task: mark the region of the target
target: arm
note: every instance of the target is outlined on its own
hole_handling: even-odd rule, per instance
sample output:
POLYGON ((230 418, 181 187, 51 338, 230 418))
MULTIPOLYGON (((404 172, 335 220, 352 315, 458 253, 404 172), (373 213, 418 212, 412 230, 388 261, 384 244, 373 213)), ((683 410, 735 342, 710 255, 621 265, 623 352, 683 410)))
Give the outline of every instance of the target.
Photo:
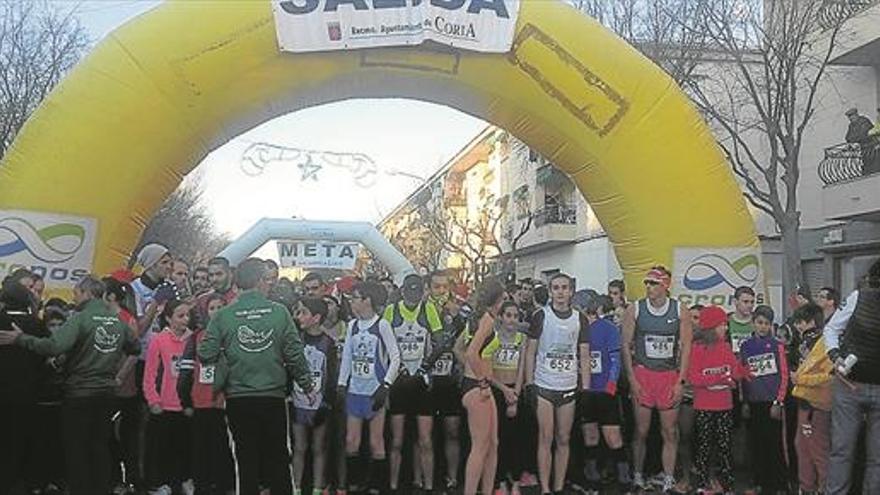
POLYGON ((690 359, 693 336, 693 331, 691 321, 687 314, 689 314, 687 306, 681 302, 679 309, 680 333, 681 370, 680 370, 678 387, 681 388, 681 383, 687 379, 690 359))
POLYGON ((137 320, 137 335, 139 336, 146 332, 150 331, 152 325, 158 312, 158 303, 155 301, 151 301, 144 309, 144 313, 137 320))
POLYGON ((517 372, 517 376, 515 384, 515 391, 518 395, 524 386, 525 376, 525 370, 526 352, 528 340, 527 340, 521 344, 521 350, 518 362, 517 372))
POLYGON ((192 408, 192 388, 194 380, 195 360, 196 337, 192 336, 188 341, 179 362, 179 373, 177 385, 177 393, 182 406, 186 409, 192 408))
POLYGON ((614 389, 616 392, 616 385, 619 381, 621 369, 621 338, 618 332, 614 332, 609 337, 610 341, 608 345, 610 366, 608 379, 610 383, 614 383, 614 389))
POLYGON ((202 364, 214 364, 219 360, 221 349, 221 334, 220 326, 218 322, 220 318, 216 317, 209 322, 208 327, 205 331, 205 335, 201 342, 197 345, 197 354, 202 364))
POLYGON ((120 368, 117 372, 115 379, 117 383, 120 383, 125 376, 131 373, 137 362, 137 356, 128 356, 123 358, 123 362, 120 368))
POLYGON ((492 318, 484 315, 480 320, 475 334, 468 345, 465 354, 465 358, 466 362, 475 375, 478 380, 492 380, 491 368, 486 366, 480 353, 480 350, 491 334, 493 330, 494 322, 492 318))
POLYGON ((331 341, 328 346, 326 369, 324 375, 323 389, 325 397, 324 402, 327 404, 335 404, 335 393, 336 391, 334 385, 331 381, 332 377, 332 371, 338 369, 338 357, 335 343, 331 340, 333 339, 329 337, 327 338, 331 341))
POLYGON ((779 363, 780 383, 776 399, 780 403, 784 401, 788 388, 790 374, 784 345, 780 340, 777 344, 777 348, 779 363))
POLYGON ((581 390, 589 390, 591 377, 590 358, 590 347, 589 343, 579 343, 578 346, 579 355, 582 357, 579 360, 580 367, 581 390))
POLYGON ((289 378, 296 382, 305 393, 311 392, 318 384, 314 384, 312 378, 309 366, 304 354, 304 347, 298 330, 289 313, 285 310, 283 310, 284 317, 286 321, 286 326, 283 334, 284 338, 283 349, 284 364, 289 378))
POLYGON ((845 330, 854 311, 858 301, 859 291, 855 290, 847 298, 845 304, 834 313, 823 329, 823 337, 825 341, 825 346, 831 354, 839 352, 840 342, 840 337, 845 330))
POLYGON ((381 320, 379 328, 381 337, 388 353, 389 361, 388 369, 384 381, 389 386, 394 383, 400 370, 401 364, 400 352, 393 331, 387 321, 381 320))
POLYGON ((351 325, 357 325, 356 321, 354 321, 346 327, 346 331, 345 340, 343 346, 342 356, 337 381, 337 386, 342 387, 346 387, 348 384, 348 380, 350 375, 352 359, 351 358, 351 325))
POLYGON ((623 317, 622 328, 622 343, 621 352, 623 360, 623 365, 630 383, 638 386, 637 382, 635 378, 633 363, 632 351, 635 329, 635 307, 636 303, 627 306, 623 317))
POLYGON ((143 383, 143 389, 145 398, 149 406, 159 405, 160 401, 160 396, 156 386, 156 381, 158 372, 158 368, 161 358, 158 344, 161 339, 153 338, 150 342, 146 356, 143 383))
POLYGON ((23 334, 16 339, 15 344, 42 356, 55 356, 63 354, 71 350, 74 346, 78 338, 81 328, 80 322, 81 318, 80 314, 77 314, 72 317, 60 328, 55 331, 47 338, 41 338, 31 335, 23 334))

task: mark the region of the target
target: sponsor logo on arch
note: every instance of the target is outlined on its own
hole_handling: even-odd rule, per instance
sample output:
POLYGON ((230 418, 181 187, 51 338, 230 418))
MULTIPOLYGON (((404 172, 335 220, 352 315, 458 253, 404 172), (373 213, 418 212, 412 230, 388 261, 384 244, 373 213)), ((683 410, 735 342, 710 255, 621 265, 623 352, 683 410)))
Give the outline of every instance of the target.
POLYGON ((756 304, 766 304, 766 294, 761 256, 758 248, 677 248, 674 255, 673 280, 672 292, 683 302, 687 304, 718 305, 733 310, 733 294, 736 288, 742 286, 752 287, 756 294, 756 304))
POLYGON ((0 278, 19 268, 26 268, 42 276, 49 288, 71 288, 80 279, 91 271, 95 247, 96 222, 94 219, 49 213, 15 210, 0 210, 0 278))

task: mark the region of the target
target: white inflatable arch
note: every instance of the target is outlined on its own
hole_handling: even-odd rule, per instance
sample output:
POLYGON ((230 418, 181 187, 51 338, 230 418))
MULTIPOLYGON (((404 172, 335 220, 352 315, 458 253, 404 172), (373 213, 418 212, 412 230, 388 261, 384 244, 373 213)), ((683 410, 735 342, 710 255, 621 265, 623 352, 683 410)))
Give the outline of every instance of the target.
POLYGON ((270 240, 306 240, 341 242, 358 242, 366 248, 380 261, 385 265, 399 283, 405 275, 416 272, 412 265, 372 224, 366 222, 316 221, 292 219, 274 219, 264 218, 257 222, 219 254, 235 265, 242 261, 270 240))

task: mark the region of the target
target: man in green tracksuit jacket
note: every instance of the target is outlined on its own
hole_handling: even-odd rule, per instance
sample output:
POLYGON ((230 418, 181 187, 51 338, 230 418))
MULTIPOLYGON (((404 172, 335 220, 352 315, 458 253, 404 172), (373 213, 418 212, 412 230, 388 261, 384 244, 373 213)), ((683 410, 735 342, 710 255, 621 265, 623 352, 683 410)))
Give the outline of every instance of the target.
POLYGON ((74 495, 89 495, 99 493, 108 493, 110 489, 111 465, 109 447, 111 428, 110 422, 116 385, 115 378, 120 360, 126 355, 137 355, 140 347, 132 328, 120 321, 116 313, 107 306, 103 299, 105 287, 101 280, 88 276, 79 281, 73 291, 78 311, 60 328, 44 339, 23 333, 15 326, 12 331, 0 331, 0 345, 14 344, 43 356, 66 355, 62 420, 63 441, 70 493, 74 495))
POLYGON ((293 380, 307 393, 312 394, 313 385, 299 333, 287 309, 282 305, 269 301, 266 296, 270 282, 264 261, 250 257, 237 267, 235 276, 236 284, 241 291, 237 301, 219 311, 209 323, 205 337, 198 349, 199 358, 207 366, 221 363, 216 373, 206 373, 216 379, 215 388, 223 390, 227 398, 227 415, 232 433, 237 467, 237 494, 242 495, 258 495, 261 474, 267 476, 271 493, 293 494, 293 485, 290 473, 290 456, 286 401, 289 380, 293 380))

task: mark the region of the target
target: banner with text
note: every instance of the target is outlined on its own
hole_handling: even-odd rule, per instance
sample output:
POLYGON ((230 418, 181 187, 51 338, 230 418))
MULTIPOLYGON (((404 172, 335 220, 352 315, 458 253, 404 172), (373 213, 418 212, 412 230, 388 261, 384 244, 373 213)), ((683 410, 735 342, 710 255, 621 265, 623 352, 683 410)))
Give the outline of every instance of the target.
POLYGON ((705 248, 677 248, 674 253, 673 282, 672 293, 683 302, 688 305, 696 304, 721 306, 728 310, 733 310, 733 294, 736 288, 743 286, 751 287, 755 291, 757 304, 767 304, 766 291, 760 251, 756 248, 726 248, 709 247, 705 248))
POLYGON ((521 0, 273 0, 272 4, 279 44, 282 51, 301 52, 325 51, 380 47, 417 45, 429 40, 467 50, 502 53, 510 50, 521 0))
POLYGON ((353 270, 361 246, 356 243, 346 243, 306 241, 278 241, 277 245, 281 267, 318 268, 330 268, 346 270, 353 270))
POLYGON ((4 277, 19 268, 25 268, 43 277, 48 289, 71 289, 81 278, 90 273, 94 257, 97 223, 94 219, 34 211, 0 210, 0 278, 4 277))

